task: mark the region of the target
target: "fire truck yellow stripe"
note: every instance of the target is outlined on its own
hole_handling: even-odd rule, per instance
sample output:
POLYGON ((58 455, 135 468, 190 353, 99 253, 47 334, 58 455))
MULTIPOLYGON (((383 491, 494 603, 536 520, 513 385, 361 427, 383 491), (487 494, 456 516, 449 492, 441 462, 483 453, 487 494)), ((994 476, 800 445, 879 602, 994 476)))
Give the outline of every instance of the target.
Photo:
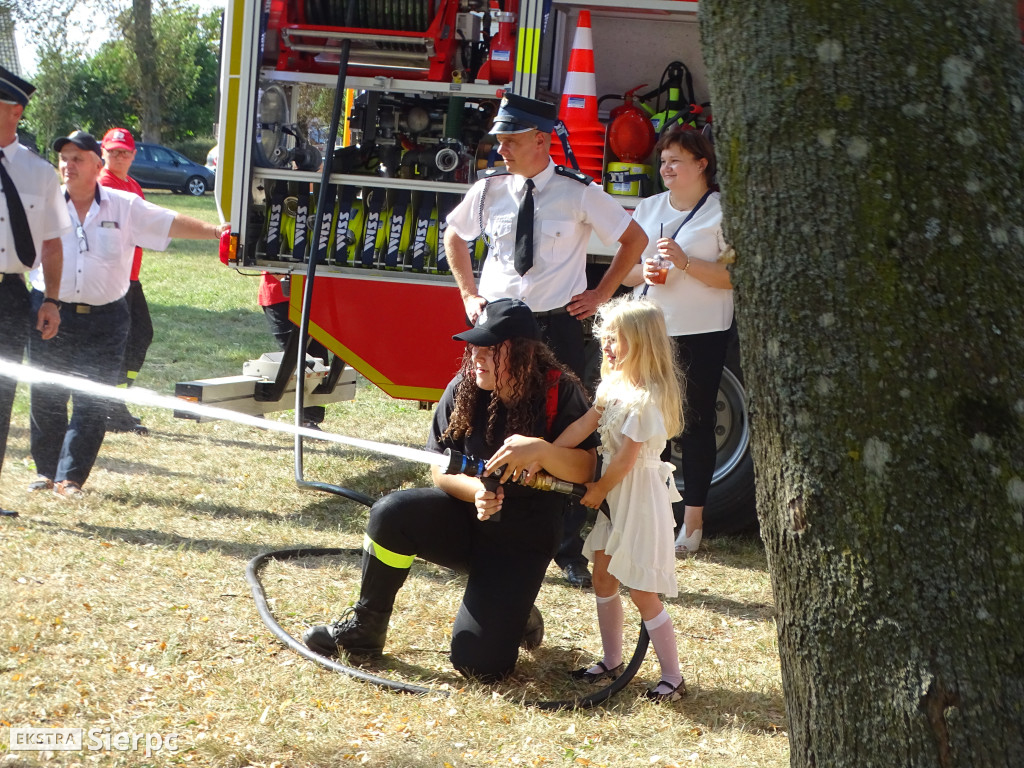
POLYGON ((536 74, 539 56, 540 36, 540 30, 536 28, 521 28, 518 35, 517 58, 517 72, 524 74, 536 74))
MULTIPOLYGON (((237 3, 233 9, 228 9, 231 22, 229 49, 230 57, 222 67, 222 87, 224 94, 220 108, 220 120, 233 119, 240 111, 242 59, 246 29, 245 24, 246 14, 242 12, 244 3, 237 3)), ((220 138, 218 149, 219 156, 214 196, 218 204, 219 212, 225 220, 230 220, 233 209, 234 178, 236 171, 234 159, 236 151, 236 132, 231 130, 219 130, 220 138)), ((241 226, 241 222, 232 222, 237 229, 241 226)))

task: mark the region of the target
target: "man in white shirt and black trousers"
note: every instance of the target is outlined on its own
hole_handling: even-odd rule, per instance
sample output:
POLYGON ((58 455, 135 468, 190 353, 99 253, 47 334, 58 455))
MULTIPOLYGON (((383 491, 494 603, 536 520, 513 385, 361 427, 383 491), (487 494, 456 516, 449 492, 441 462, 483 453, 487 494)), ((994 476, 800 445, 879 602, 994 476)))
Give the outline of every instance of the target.
MULTIPOLYGON (((91 134, 78 131, 55 141, 52 149, 59 154, 66 206, 73 229, 63 237, 64 268, 60 286, 61 335, 48 340, 32 339, 29 344, 29 357, 32 365, 110 385, 119 384, 130 319, 125 299, 135 246, 165 251, 172 237, 216 240, 229 225, 214 225, 159 207, 131 193, 99 186, 98 179, 103 165, 101 145, 91 134)), ((31 448, 39 478, 29 486, 34 491, 51 489, 61 497, 80 497, 104 439, 109 400, 54 385, 34 384, 31 389, 31 448), (73 402, 70 422, 67 407, 69 397, 73 402)), ((38 269, 31 273, 33 308, 43 303, 44 274, 38 269)))
MULTIPOLYGON (((474 323, 487 303, 501 298, 520 299, 531 308, 545 341, 558 359, 584 380, 584 331, 581 321, 595 313, 599 305, 610 299, 647 245, 647 235, 616 200, 586 175, 554 164, 550 157, 550 144, 557 117, 556 105, 508 93, 502 100, 492 128, 505 169, 486 172, 448 217, 444 243, 468 319, 474 323), (595 289, 587 289, 587 248, 592 231, 606 244, 618 242, 617 252, 595 289), (489 246, 477 286, 468 243, 483 234, 489 246)), ((587 513, 582 505, 572 503, 566 513, 563 539, 554 559, 572 586, 591 587, 591 580, 579 533, 587 513)))
MULTIPOLYGON (((61 275, 61 236, 72 227, 61 196, 57 176, 53 166, 18 142, 17 126, 35 87, 0 66, 0 184, 3 201, 0 205, 0 352, 0 358, 20 364, 33 327, 43 339, 51 339, 57 334, 60 322, 57 300, 61 275), (40 272, 42 293, 38 305, 31 307, 24 274, 34 267, 40 272)), ((0 376, 0 466, 4 458, 17 379, 0 376)), ((16 511, 0 509, 0 516, 17 516, 16 511)))

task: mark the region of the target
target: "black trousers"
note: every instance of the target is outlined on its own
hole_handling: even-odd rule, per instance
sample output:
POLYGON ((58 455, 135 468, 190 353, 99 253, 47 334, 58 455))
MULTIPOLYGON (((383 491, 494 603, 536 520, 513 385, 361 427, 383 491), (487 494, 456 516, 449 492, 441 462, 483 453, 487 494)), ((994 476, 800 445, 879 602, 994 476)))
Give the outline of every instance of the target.
MULTIPOLYGON (((474 504, 457 500, 438 488, 418 488, 395 492, 379 500, 371 509, 366 535, 375 543, 394 553, 415 556, 468 575, 466 590, 452 629, 451 660, 454 667, 464 674, 487 680, 504 678, 514 670, 524 629, 560 536, 562 521, 558 506, 535 494, 506 499, 499 522, 477 520, 474 504)), ((385 609, 394 596, 362 593, 378 610, 385 609)), ((377 586, 364 580, 363 591, 369 591, 377 586)))
MULTIPOLYGON (((547 316, 535 316, 541 329, 543 341, 550 347, 556 358, 571 370, 583 381, 585 365, 584 336, 582 322, 566 312, 547 316)), ((581 529, 586 521, 587 511, 582 505, 570 500, 566 505, 564 517, 564 526, 555 560, 559 567, 565 569, 571 562, 586 566, 587 560, 582 553, 583 541, 580 535, 581 529)))
POLYGON ((557 359, 575 373, 583 382, 585 371, 584 336, 582 322, 566 312, 552 315, 534 315, 541 330, 543 340, 550 348, 557 359))
MULTIPOLYGON (((262 307, 271 332, 282 351, 286 348, 289 338, 294 329, 297 333, 297 328, 288 317, 289 302, 285 301, 262 307)), ((324 420, 326 411, 324 406, 303 406, 303 420, 319 424, 324 420)), ((319 342, 309 337, 307 351, 310 356, 321 358, 325 364, 329 362, 328 350, 319 342)))
MULTIPOLYGON (((38 474, 55 481, 68 480, 83 485, 91 472, 105 436, 107 418, 111 401, 98 396, 52 384, 36 383, 31 386, 31 450, 38 474), (67 415, 69 398, 72 404, 70 420, 67 415)), ((119 383, 128 331, 129 316, 126 301, 122 298, 108 304, 90 308, 88 312, 79 312, 74 305, 64 304, 61 309, 61 325, 57 336, 47 341, 31 336, 28 348, 30 361, 34 366, 114 386, 119 383)), ((38 309, 44 296, 40 291, 32 291, 32 306, 38 309)))
MULTIPOLYGON (((35 324, 24 274, 3 274, 0 289, 0 358, 10 362, 21 363, 30 334, 35 324)), ((0 375, 0 467, 2 467, 9 432, 11 413, 18 380, 0 375)))
POLYGON ((682 473, 685 486, 683 493, 684 505, 701 507, 705 505, 715 468, 717 449, 715 435, 717 395, 725 362, 729 331, 706 333, 672 337, 679 362, 685 377, 686 391, 685 430, 680 438, 682 473))
POLYGON ((130 317, 129 333, 125 348, 124 361, 123 383, 133 384, 144 363, 148 349, 152 342, 154 335, 154 330, 148 306, 141 282, 136 280, 130 282, 128 291, 125 297, 130 317))

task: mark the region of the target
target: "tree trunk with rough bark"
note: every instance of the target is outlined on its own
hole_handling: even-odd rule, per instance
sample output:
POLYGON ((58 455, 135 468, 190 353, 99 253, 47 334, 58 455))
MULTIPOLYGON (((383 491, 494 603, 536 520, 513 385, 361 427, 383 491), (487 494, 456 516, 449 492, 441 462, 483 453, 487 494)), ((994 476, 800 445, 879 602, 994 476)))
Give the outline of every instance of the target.
POLYGON ((727 237, 736 247, 737 312, 747 387, 751 393, 759 511, 775 592, 793 766, 1019 768, 1024 765, 1024 160, 1024 62, 1014 0, 867 0, 856 2, 701 0, 702 46, 709 70, 727 237))
POLYGON ((161 89, 159 81, 156 42, 152 27, 152 0, 132 0, 132 32, 130 37, 139 68, 141 87, 139 95, 142 107, 140 118, 142 136, 147 142, 160 143, 162 122, 161 89))

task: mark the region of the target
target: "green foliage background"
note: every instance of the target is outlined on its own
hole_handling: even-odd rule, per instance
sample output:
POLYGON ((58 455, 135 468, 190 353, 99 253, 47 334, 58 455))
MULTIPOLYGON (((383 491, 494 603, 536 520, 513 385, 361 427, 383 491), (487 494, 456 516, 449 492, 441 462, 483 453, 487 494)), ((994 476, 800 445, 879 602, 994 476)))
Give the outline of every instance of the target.
MULTIPOLYGON (((130 44, 131 8, 116 13, 110 22, 112 38, 93 53, 86 53, 83 44, 58 36, 42 41, 34 83, 37 90, 25 113, 24 128, 36 138, 39 149, 45 153, 55 139, 79 128, 100 136, 113 125, 128 128, 140 139, 140 94, 153 84, 140 82, 137 61, 130 44)), ((174 0, 158 4, 153 13, 153 27, 158 49, 159 76, 163 102, 162 141, 202 164, 207 151, 215 143, 213 126, 217 118, 221 13, 201 13, 196 6, 174 0)))

